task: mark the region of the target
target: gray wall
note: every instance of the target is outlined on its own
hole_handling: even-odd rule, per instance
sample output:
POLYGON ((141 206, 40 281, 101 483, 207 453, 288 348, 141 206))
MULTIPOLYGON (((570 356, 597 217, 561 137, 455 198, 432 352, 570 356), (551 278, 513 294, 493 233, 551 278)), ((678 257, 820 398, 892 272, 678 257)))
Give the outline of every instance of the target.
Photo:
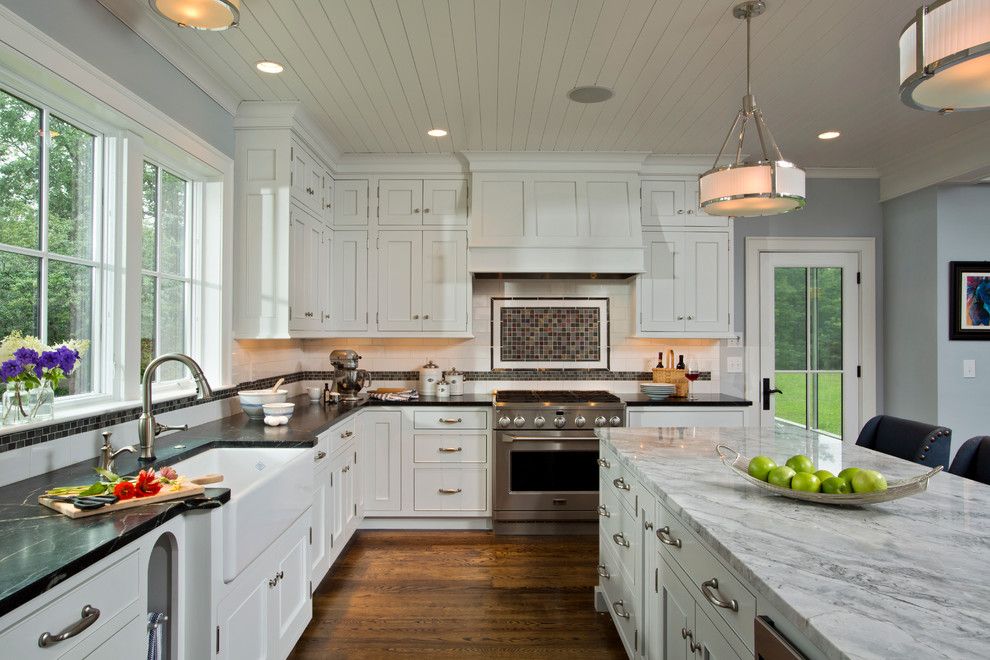
POLYGON ((142 39, 95 0, 0 0, 1 3, 96 67, 229 156, 234 154, 234 136, 232 116, 180 72, 142 39))
POLYGON ((990 261, 990 185, 941 187, 938 192, 937 296, 931 299, 938 301, 934 309, 937 320, 939 423, 953 429, 953 451, 967 439, 976 435, 990 435, 990 341, 949 341, 949 261, 990 261), (965 379, 962 375, 962 363, 964 359, 975 359, 977 378, 965 379))
MULTIPOLYGON (((807 182, 807 206, 802 210, 783 215, 754 218, 739 218, 734 221, 734 263, 735 293, 733 317, 736 332, 745 333, 745 255, 746 237, 872 237, 876 239, 877 294, 877 357, 878 361, 877 388, 877 401, 883 401, 883 354, 882 349, 883 323, 881 302, 882 298, 882 274, 884 270, 882 247, 883 229, 883 216, 879 198, 879 179, 827 179, 809 178, 807 182)), ((729 348, 723 344, 721 363, 722 385, 726 392, 742 396, 744 391, 743 375, 728 374, 725 369, 725 358, 743 355, 742 348, 729 348)), ((744 337, 747 344, 756 338, 744 337)))
POLYGON ((937 266, 935 256, 937 240, 937 189, 929 188, 884 203, 884 282, 883 313, 885 324, 884 347, 885 383, 883 411, 887 414, 933 423, 938 423, 938 384, 935 375, 938 363, 935 346, 939 311, 936 305, 937 266))

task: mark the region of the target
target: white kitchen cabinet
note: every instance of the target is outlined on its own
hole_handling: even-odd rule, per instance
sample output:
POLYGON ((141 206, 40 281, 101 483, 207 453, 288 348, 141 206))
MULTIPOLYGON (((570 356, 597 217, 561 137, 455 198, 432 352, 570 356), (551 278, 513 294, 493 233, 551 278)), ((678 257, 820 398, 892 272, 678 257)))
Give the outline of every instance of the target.
POLYGON ((290 149, 291 171, 291 192, 292 198, 318 216, 322 216, 323 210, 323 198, 325 182, 325 170, 318 162, 316 158, 297 141, 293 141, 290 149))
POLYGON ((652 428, 687 427, 745 427, 745 408, 728 406, 699 407, 693 406, 630 406, 627 410, 627 423, 629 427, 652 428))
POLYGON ((331 330, 358 333, 366 332, 369 326, 368 297, 368 231, 358 230, 337 230, 333 232, 330 282, 332 291, 329 309, 330 320, 329 325, 331 330))
MULTIPOLYGON (((330 459, 329 478, 329 513, 327 519, 327 527, 329 542, 329 566, 333 564, 358 527, 363 516, 363 494, 359 491, 363 486, 358 466, 357 440, 349 436, 345 443, 336 450, 330 459)), ((331 431, 337 433, 340 427, 331 431)))
POLYGON ((333 212, 333 222, 335 227, 367 226, 369 222, 369 183, 367 179, 349 180, 339 180, 334 181, 333 212))
POLYGON ((467 184, 466 180, 452 179, 423 180, 419 179, 380 179, 378 186, 378 223, 382 226, 465 226, 467 221, 467 184))
POLYGON ((432 179, 423 181, 423 200, 424 210, 422 219, 423 225, 428 226, 463 227, 467 225, 468 188, 467 181, 462 179, 432 179))
POLYGON ((420 512, 485 512, 488 508, 487 494, 488 474, 487 469, 450 466, 443 468, 417 468, 413 469, 414 495, 414 510, 420 512))
POLYGON ((731 334, 732 275, 731 268, 731 241, 729 232, 696 230, 692 231, 644 231, 646 271, 637 281, 639 307, 638 332, 639 336, 674 337, 679 336, 702 337, 727 336, 731 334))
POLYGON ((293 207, 290 213, 290 259, 291 277, 289 313, 289 331, 312 331, 321 329, 325 320, 329 301, 330 255, 330 238, 328 230, 316 217, 297 207, 293 207))
POLYGON ((378 186, 378 221, 380 225, 421 225, 423 212, 423 188, 422 181, 417 179, 408 179, 398 180, 380 179, 378 186))
POLYGON ((329 172, 325 172, 323 178, 322 199, 321 218, 327 226, 333 226, 333 216, 335 201, 335 182, 332 176, 329 172))
POLYGON ((364 507, 367 515, 373 515, 384 512, 399 512, 402 508, 402 413, 398 411, 385 411, 367 410, 362 412, 361 427, 360 458, 363 470, 362 479, 364 486, 364 507))
POLYGON ((470 291, 466 260, 467 256, 466 232, 437 230, 409 231, 381 231, 378 236, 379 290, 377 319, 378 329, 382 331, 421 332, 463 332, 468 330, 470 291))
POLYGON ((312 606, 309 574, 308 549, 308 534, 295 536, 292 544, 278 559, 276 575, 277 583, 272 592, 273 601, 272 616, 274 628, 273 640, 276 658, 286 658, 311 619, 312 606))
POLYGON ((697 177, 671 177, 662 179, 651 179, 642 181, 642 223, 644 229, 655 228, 686 227, 729 227, 729 218, 720 216, 709 216, 699 207, 699 191, 697 177))
POLYGON ((87 660, 105 660, 113 658, 127 658, 133 655, 135 649, 141 649, 148 645, 148 621, 146 616, 137 616, 96 648, 90 652, 85 643, 81 644, 79 648, 62 656, 61 659, 80 658, 87 660))
POLYGON ((333 503, 330 482, 331 465, 329 458, 324 450, 319 451, 314 469, 314 486, 313 501, 311 513, 310 544, 310 577, 313 589, 317 587, 330 569, 330 536, 329 529, 333 503))

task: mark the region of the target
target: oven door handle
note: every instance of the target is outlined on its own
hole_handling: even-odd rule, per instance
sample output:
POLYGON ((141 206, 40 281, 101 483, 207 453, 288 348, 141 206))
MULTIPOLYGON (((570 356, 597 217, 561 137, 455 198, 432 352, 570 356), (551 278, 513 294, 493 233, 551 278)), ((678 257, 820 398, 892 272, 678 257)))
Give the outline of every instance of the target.
POLYGON ((502 442, 511 443, 517 441, 523 442, 528 441, 546 442, 547 441, 583 441, 596 440, 596 436, 572 436, 568 437, 554 436, 516 436, 504 434, 501 437, 502 442))

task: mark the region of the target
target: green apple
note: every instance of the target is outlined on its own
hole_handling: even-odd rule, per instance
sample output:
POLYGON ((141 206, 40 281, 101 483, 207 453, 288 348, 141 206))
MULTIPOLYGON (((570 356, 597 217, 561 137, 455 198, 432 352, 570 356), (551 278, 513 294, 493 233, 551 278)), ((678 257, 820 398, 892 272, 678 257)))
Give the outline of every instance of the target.
POLYGON ((774 468, 767 474, 767 481, 773 485, 784 488, 790 488, 791 481, 796 473, 793 469, 785 465, 774 468))
POLYGON ((792 490, 816 493, 820 491, 821 485, 821 481, 815 474, 806 472, 798 472, 793 477, 791 481, 791 488, 792 490))
POLYGON ((756 456, 749 462, 748 469, 748 473, 755 478, 766 482, 768 473, 778 465, 770 458, 766 456, 756 456))
POLYGON ((852 477, 861 470, 861 468, 855 467, 849 467, 840 471, 838 475, 839 477, 851 482, 852 477))
POLYGON ((883 491, 887 489, 887 485, 886 480, 880 472, 873 470, 860 470, 852 476, 851 482, 853 491, 857 493, 865 493, 883 491))
POLYGON ((852 492, 852 488, 848 480, 837 476, 826 479, 822 483, 822 492, 830 494, 847 494, 852 492))
POLYGON ((835 476, 830 472, 826 470, 822 469, 817 471, 813 474, 819 478, 819 480, 823 483, 828 479, 835 476))
POLYGON ((815 472, 815 467, 810 458, 804 455, 795 455, 787 460, 786 465, 791 468, 796 472, 813 473, 815 472))

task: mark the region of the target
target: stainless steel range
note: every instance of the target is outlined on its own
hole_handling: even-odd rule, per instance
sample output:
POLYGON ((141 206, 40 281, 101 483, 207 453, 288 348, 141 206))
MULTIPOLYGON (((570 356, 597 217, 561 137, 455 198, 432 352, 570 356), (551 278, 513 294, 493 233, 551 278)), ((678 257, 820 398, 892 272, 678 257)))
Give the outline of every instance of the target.
POLYGON ((625 406, 616 395, 603 391, 504 390, 496 393, 494 419, 495 443, 494 527, 497 533, 560 533, 593 531, 597 521, 599 470, 598 464, 598 444, 594 427, 625 426, 625 406))

